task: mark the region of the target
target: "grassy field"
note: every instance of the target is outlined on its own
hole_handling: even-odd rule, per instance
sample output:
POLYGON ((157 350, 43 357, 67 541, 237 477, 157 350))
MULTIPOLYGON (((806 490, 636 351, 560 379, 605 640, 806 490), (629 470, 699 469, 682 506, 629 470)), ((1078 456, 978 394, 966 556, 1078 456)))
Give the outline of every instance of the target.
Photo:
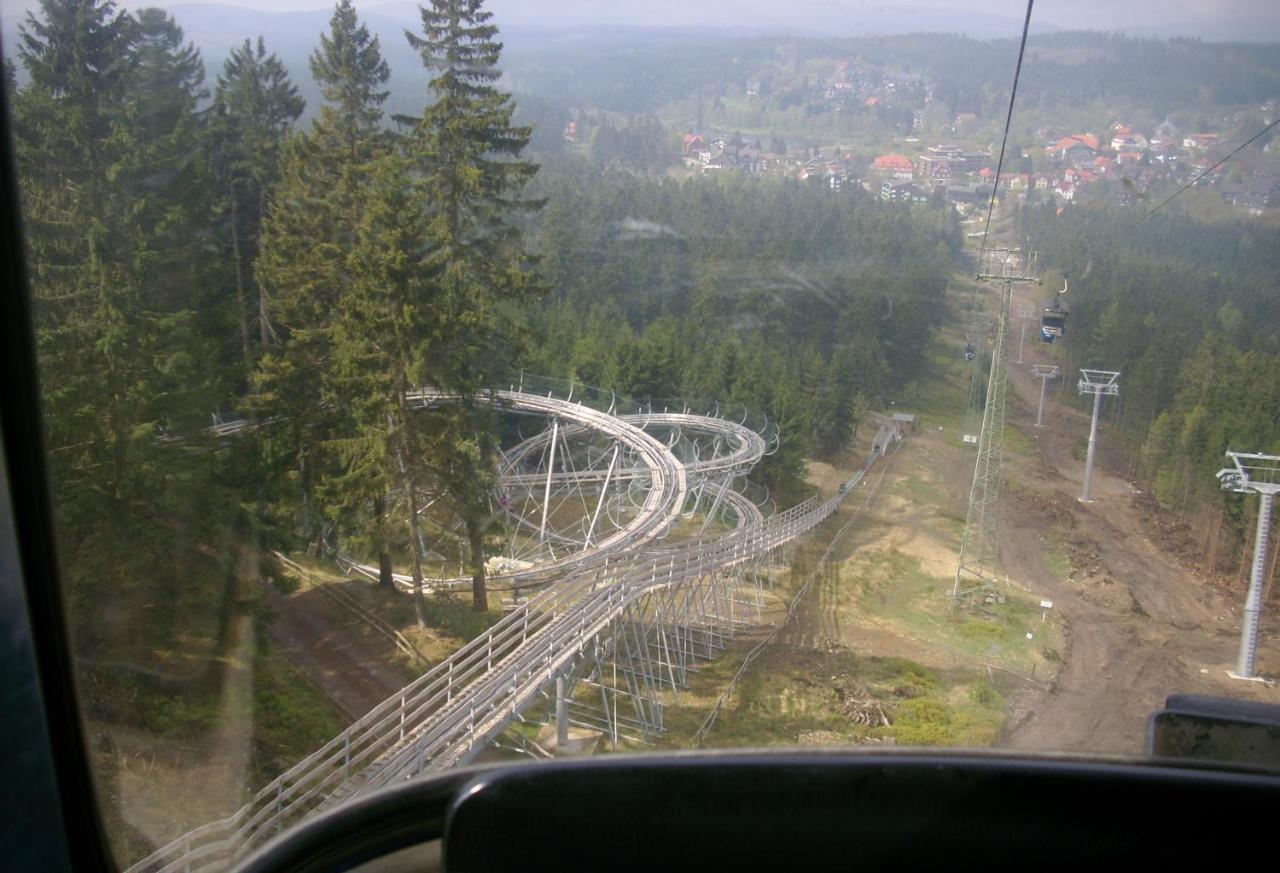
MULTIPOLYGON (((832 563, 817 577, 794 621, 747 669, 705 740, 708 747, 895 743, 904 745, 985 746, 999 741, 1005 718, 1004 696, 1024 681, 1049 677, 1057 668, 1063 629, 1052 615, 1044 622, 1038 602, 1013 586, 1000 586, 999 596, 972 608, 958 606, 951 596, 974 455, 960 439, 965 421, 970 372, 959 352, 964 340, 945 333, 931 350, 931 376, 908 387, 896 401, 896 409, 916 414, 916 432, 898 452, 875 500, 832 554, 832 563)), ((751 649, 768 629, 741 636, 717 659, 704 665, 667 710, 665 747, 686 747, 751 649)), ((776 594, 788 601, 853 508, 847 505, 838 518, 809 536, 796 550, 792 572, 784 576, 776 594)), ((1033 456, 1033 446, 1019 431, 1006 430, 1006 460, 1012 464, 1033 456)), ((835 482, 857 459, 847 456, 810 469, 835 482)))

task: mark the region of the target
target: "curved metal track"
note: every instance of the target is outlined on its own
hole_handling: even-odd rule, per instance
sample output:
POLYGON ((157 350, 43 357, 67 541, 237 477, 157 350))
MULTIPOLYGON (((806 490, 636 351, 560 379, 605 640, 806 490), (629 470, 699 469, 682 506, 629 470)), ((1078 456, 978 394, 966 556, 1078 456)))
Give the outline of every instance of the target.
MULTIPOLYGON (((384 785, 465 762, 524 711, 545 701, 545 690, 600 654, 603 640, 612 645, 615 657, 631 635, 651 659, 655 645, 670 653, 665 635, 670 628, 693 635, 700 623, 724 619, 720 605, 707 606, 708 598, 721 597, 754 566, 828 518, 898 437, 890 425, 883 425, 865 465, 830 500, 812 499, 766 519, 747 497, 727 489, 722 497, 738 516, 739 526, 725 533, 697 537, 656 549, 652 544, 680 511, 688 487, 687 472, 668 448, 633 423, 568 401, 512 391, 497 393, 496 400, 602 429, 633 446, 648 467, 651 486, 642 522, 624 528, 589 555, 577 554, 553 570, 543 566, 529 572, 530 578, 545 579, 558 573, 563 577, 511 610, 502 620, 401 690, 255 794, 252 800, 230 817, 192 831, 130 868, 131 873, 223 868, 287 826, 318 811, 384 785), (636 628, 643 621, 652 638, 639 639, 636 628), (675 620, 684 630, 672 625, 673 606, 683 610, 675 620)), ((734 471, 763 445, 732 427, 723 431, 742 441, 722 468, 734 471)), ((640 677, 653 690, 668 671, 673 691, 679 682, 671 654, 656 672, 640 677)), ((719 428, 723 420, 692 416, 680 425, 719 428)), ((429 393, 421 399, 428 404, 448 400, 429 393)))
MULTIPOLYGON (((498 590, 543 586, 574 570, 582 570, 643 546, 664 534, 672 522, 683 512, 691 483, 719 477, 727 483, 732 477, 749 471, 769 450, 764 436, 738 422, 688 413, 660 413, 614 416, 577 402, 515 390, 493 391, 491 401, 510 411, 541 415, 570 423, 557 431, 566 437, 589 432, 603 435, 623 446, 643 463, 637 466, 613 470, 561 471, 522 475, 512 472, 521 460, 546 448, 557 432, 547 429, 509 449, 500 472, 500 486, 572 481, 576 483, 643 479, 647 486, 646 498, 638 512, 623 527, 585 548, 532 566, 489 575, 498 590), (646 431, 653 428, 680 429, 711 435, 728 447, 728 451, 682 463, 668 447, 646 431)), ((726 487, 721 497, 735 510, 739 525, 762 518, 758 510, 746 498, 726 487)), ((426 581, 428 588, 465 588, 472 583, 469 574, 426 581)), ((426 408, 449 401, 447 395, 423 391, 413 397, 426 408)), ((348 566, 363 575, 377 579, 378 568, 353 560, 348 566)), ((412 576, 393 573, 394 583, 403 591, 412 591, 412 576)))

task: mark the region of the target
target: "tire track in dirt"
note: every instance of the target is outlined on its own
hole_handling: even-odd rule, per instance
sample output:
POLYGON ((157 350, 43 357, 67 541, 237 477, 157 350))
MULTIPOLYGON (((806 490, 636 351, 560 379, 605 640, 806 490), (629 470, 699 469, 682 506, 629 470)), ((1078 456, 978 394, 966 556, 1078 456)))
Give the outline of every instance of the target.
POLYGON ((270 625, 270 637, 292 664, 321 688, 354 721, 407 684, 408 680, 403 671, 395 665, 396 649, 390 641, 370 631, 358 617, 344 609, 316 589, 306 589, 287 596, 272 589, 268 599, 273 615, 270 625))
MULTIPOLYGON (((1087 434, 1088 416, 1046 398, 1046 429, 1030 427, 1038 388, 1022 368, 1011 369, 1016 401, 1011 404, 1010 418, 1035 444, 1034 467, 1024 479, 1034 490, 1005 492, 1000 558, 1010 578, 1040 597, 1050 599, 1066 626, 1062 666, 1047 692, 1024 691, 1010 697, 1011 725, 1007 745, 1023 748, 1138 754, 1143 749, 1147 719, 1171 693, 1188 692, 1280 702, 1278 689, 1230 680, 1224 672, 1235 660, 1239 605, 1224 599, 1152 542, 1133 503, 1132 485, 1095 467, 1094 504, 1077 502, 1083 463, 1073 459, 1072 444, 1087 434), (1054 533, 1065 531, 1079 544, 1076 568, 1063 580, 1050 571, 1045 559, 1054 533)), ((1274 624, 1260 645, 1260 663, 1278 667, 1274 624)))

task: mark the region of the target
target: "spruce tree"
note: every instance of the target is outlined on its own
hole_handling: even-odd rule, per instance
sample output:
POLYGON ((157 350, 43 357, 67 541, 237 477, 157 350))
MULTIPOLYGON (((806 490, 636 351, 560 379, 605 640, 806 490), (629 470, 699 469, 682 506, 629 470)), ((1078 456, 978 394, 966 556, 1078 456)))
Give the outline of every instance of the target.
POLYGON ((136 385, 146 367, 140 293, 133 261, 137 242, 126 176, 121 174, 132 150, 127 89, 134 62, 133 22, 108 0, 44 0, 38 14, 29 12, 21 30, 19 54, 31 82, 15 99, 18 171, 23 188, 38 344, 48 410, 47 436, 56 450, 52 467, 56 490, 92 495, 121 496, 140 413, 136 385))
POLYGON ((421 34, 405 33, 432 75, 429 86, 435 100, 410 128, 404 148, 412 165, 415 194, 427 205, 425 266, 432 280, 438 324, 429 356, 423 359, 423 375, 429 383, 458 397, 457 405, 437 416, 431 461, 447 495, 467 529, 473 578, 473 607, 487 610, 483 534, 491 520, 488 498, 493 475, 494 444, 476 396, 509 367, 512 305, 539 294, 518 229, 510 221, 514 212, 537 209, 541 203, 521 198, 522 189, 538 170, 535 164, 519 159, 532 131, 513 125, 510 97, 495 87, 502 46, 481 0, 433 0, 421 8, 421 34))
POLYGON ((274 338, 268 302, 256 280, 252 266, 258 249, 260 228, 270 191, 277 178, 280 147, 293 122, 301 115, 305 104, 276 55, 268 55, 261 36, 255 45, 246 39, 225 61, 223 72, 218 78, 214 106, 214 158, 223 207, 239 318, 242 362, 247 373, 252 367, 255 355, 252 326, 256 320, 259 346, 269 345, 274 338))
MULTIPOLYGON (((358 20, 349 0, 339 0, 330 22, 330 29, 311 56, 311 69, 326 101, 309 130, 289 138, 282 150, 279 183, 264 223, 256 272, 267 301, 267 316, 283 334, 283 344, 265 351, 254 376, 252 402, 259 415, 278 415, 287 423, 276 429, 268 446, 296 472, 302 501, 302 529, 308 539, 315 534, 313 501, 327 462, 321 451, 348 407, 340 396, 324 403, 325 376, 332 365, 332 329, 351 277, 347 262, 356 245, 356 232, 370 179, 371 162, 390 147, 381 127, 381 105, 388 93, 381 88, 390 75, 377 41, 358 20)), ((379 553, 383 585, 393 584, 384 530, 383 492, 367 490, 360 495, 332 492, 334 506, 357 519, 373 507, 368 539, 379 553)))

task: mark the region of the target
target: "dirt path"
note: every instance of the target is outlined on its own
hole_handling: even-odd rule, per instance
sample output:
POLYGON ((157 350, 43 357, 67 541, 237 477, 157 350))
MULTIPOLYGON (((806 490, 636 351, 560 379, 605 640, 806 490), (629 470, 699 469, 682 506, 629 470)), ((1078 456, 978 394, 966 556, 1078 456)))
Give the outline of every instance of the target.
MULTIPOLYGON (((1039 387, 1026 372, 1037 353, 1028 348, 1025 367, 1011 367, 1010 422, 1034 442, 1033 458, 1009 470, 1010 487, 1003 502, 1002 561, 1013 582, 1052 602, 1068 628, 1062 668, 1048 692, 1027 692, 1014 699, 1009 746, 1025 748, 1137 753, 1142 749, 1146 720, 1170 693, 1187 692, 1280 702, 1280 690, 1226 677, 1236 658, 1243 591, 1226 593, 1153 543, 1135 500, 1138 492, 1130 483, 1095 466, 1091 504, 1078 502, 1084 463, 1073 458, 1072 446, 1088 436, 1089 416, 1058 403, 1052 391, 1046 401, 1044 430, 1032 426, 1039 387), (1050 569, 1048 556, 1056 550, 1070 560, 1070 570, 1050 569)), ((1263 674, 1280 674, 1280 636, 1274 614, 1264 623, 1258 666, 1263 674)))
POLYGON ((322 689, 354 720, 404 686, 408 681, 402 671, 393 666, 396 650, 391 642, 373 632, 357 617, 316 589, 306 589, 287 596, 273 590, 268 600, 274 616, 270 624, 270 637, 295 667, 302 671, 322 689))

